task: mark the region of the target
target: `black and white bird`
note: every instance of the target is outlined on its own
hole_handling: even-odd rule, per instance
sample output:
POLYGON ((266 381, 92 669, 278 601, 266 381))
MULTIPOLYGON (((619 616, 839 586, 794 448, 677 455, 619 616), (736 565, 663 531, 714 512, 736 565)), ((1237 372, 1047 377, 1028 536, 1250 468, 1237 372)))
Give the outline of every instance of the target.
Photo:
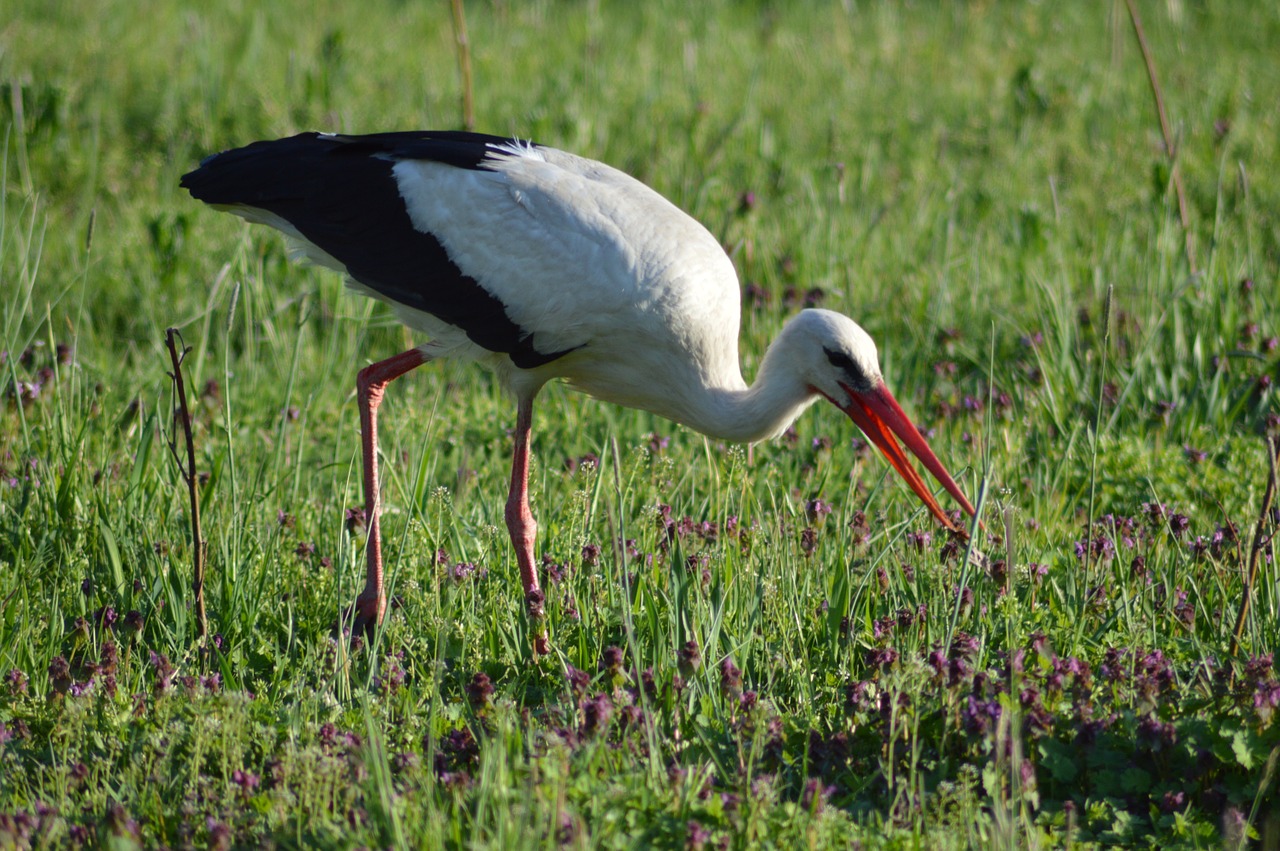
POLYGON ((975 510, 883 383, 875 343, 859 325, 838 312, 806 309, 790 320, 765 354, 754 384, 744 382, 739 364, 740 291, 735 269, 717 240, 701 225, 651 188, 611 166, 529 142, 474 133, 426 131, 357 135, 307 133, 211 155, 180 182, 197 199, 287 234, 299 255, 342 272, 355 289, 389 303, 403 323, 428 338, 422 345, 366 367, 358 373, 367 522, 367 582, 354 607, 361 626, 380 622, 386 607, 379 529, 376 413, 387 383, 428 361, 447 356, 472 359, 495 371, 518 402, 511 481, 505 516, 521 574, 537 654, 549 650, 534 552, 536 525, 529 508, 527 480, 534 397, 546 382, 557 378, 601 400, 652 412, 716 438, 749 443, 779 436, 815 399, 826 398, 855 421, 942 525, 956 529, 899 445, 895 434, 971 516, 975 510))

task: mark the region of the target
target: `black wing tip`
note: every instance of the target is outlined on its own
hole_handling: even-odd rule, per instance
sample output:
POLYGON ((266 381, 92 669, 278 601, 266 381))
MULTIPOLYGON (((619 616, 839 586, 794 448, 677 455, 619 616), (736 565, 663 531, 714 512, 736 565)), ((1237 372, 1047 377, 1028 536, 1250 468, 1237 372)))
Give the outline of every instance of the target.
POLYGON ((367 134, 351 134, 308 131, 277 139, 256 141, 205 156, 196 168, 182 175, 178 184, 198 200, 214 203, 224 203, 223 195, 234 185, 237 192, 249 190, 264 177, 282 167, 301 166, 302 161, 332 156, 375 157, 392 160, 428 160, 470 170, 491 170, 495 154, 500 150, 535 149, 541 147, 530 140, 461 130, 409 130, 367 134))
POLYGON ((267 152, 278 153, 290 148, 311 148, 317 143, 325 144, 330 150, 351 153, 381 153, 395 157, 454 160, 464 150, 477 157, 496 147, 542 147, 531 141, 512 136, 502 136, 463 130, 411 130, 407 131, 391 131, 368 134, 354 134, 307 131, 291 136, 268 140, 261 140, 208 155, 200 160, 199 167, 203 168, 223 159, 233 159, 267 152))
POLYGON ((214 157, 207 157, 201 160, 197 168, 182 175, 179 181, 179 187, 186 189, 191 190, 198 181, 200 170, 204 168, 214 157))

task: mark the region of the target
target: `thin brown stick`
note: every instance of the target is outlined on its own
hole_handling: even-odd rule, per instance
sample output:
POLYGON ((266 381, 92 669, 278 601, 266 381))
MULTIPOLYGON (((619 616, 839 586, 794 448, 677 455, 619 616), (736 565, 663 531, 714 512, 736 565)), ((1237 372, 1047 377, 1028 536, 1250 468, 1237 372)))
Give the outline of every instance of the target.
POLYGON ((199 635, 202 641, 208 637, 208 627, 203 588, 204 583, 205 543, 201 531, 194 446, 190 417, 181 365, 191 348, 183 344, 182 352, 178 352, 175 338, 182 338, 177 329, 170 327, 166 332, 166 342, 173 366, 173 371, 170 376, 175 386, 176 404, 175 419, 179 419, 185 436, 186 460, 185 465, 178 454, 176 441, 172 436, 169 441, 169 447, 188 489, 190 506, 191 537, 193 553, 193 589, 198 620, 199 635))
POLYGON ((475 124, 472 79, 471 56, 465 16, 462 0, 450 0, 455 40, 458 56, 458 61, 462 87, 462 110, 463 126, 466 131, 473 131, 475 124))
POLYGON ((1251 602, 1252 590, 1255 586, 1260 565, 1260 556, 1269 538, 1264 536, 1277 487, 1277 453, 1280 449, 1280 437, 1268 437, 1265 440, 1269 464, 1269 474, 1260 508, 1250 555, 1248 570, 1244 578, 1244 585, 1241 603, 1229 649, 1229 657, 1234 658, 1238 653, 1251 602))
POLYGON ((1171 174, 1178 203, 1180 220, 1184 235, 1184 249, 1191 273, 1198 274, 1194 243, 1189 212, 1174 140, 1157 77, 1155 65, 1134 0, 1125 0, 1129 16, 1144 62, 1160 125, 1166 153, 1170 162, 1171 174))

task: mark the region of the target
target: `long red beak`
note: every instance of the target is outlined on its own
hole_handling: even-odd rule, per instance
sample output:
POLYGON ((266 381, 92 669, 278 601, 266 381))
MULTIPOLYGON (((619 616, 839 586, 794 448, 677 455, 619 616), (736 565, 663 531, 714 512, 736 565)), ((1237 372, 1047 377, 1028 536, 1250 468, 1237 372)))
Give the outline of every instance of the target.
POLYGON ((976 516, 976 511, 914 425, 910 421, 890 391, 882 384, 868 392, 858 392, 845 385, 841 385, 851 399, 850 405, 841 408, 880 450, 935 517, 947 528, 962 533, 944 512, 925 483, 909 461, 894 435, 915 455, 970 516, 976 516))

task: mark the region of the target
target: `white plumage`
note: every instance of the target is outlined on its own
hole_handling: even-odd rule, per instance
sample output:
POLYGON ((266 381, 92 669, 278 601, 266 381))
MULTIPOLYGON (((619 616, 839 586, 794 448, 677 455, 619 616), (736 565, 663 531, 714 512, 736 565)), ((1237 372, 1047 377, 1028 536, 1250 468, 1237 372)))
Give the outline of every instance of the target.
MULTIPOLYGON (((575 351, 537 370, 510 369, 510 361, 493 363, 517 395, 534 392, 548 379, 559 376, 595 397, 633 407, 642 407, 704 431, 712 431, 682 399, 654 393, 655 378, 672 387, 744 388, 738 369, 739 290, 733 266, 710 232, 656 192, 621 171, 556 150, 522 147, 510 153, 501 148, 490 156, 490 170, 464 170, 435 162, 399 161, 392 170, 414 228, 436 235, 453 261, 501 301, 514 323, 532 332, 538 349, 575 351)), ((468 349, 466 335, 422 312, 399 310, 403 321, 426 332, 452 355, 468 349)), ((471 345, 467 355, 483 358, 488 352, 471 345)))

